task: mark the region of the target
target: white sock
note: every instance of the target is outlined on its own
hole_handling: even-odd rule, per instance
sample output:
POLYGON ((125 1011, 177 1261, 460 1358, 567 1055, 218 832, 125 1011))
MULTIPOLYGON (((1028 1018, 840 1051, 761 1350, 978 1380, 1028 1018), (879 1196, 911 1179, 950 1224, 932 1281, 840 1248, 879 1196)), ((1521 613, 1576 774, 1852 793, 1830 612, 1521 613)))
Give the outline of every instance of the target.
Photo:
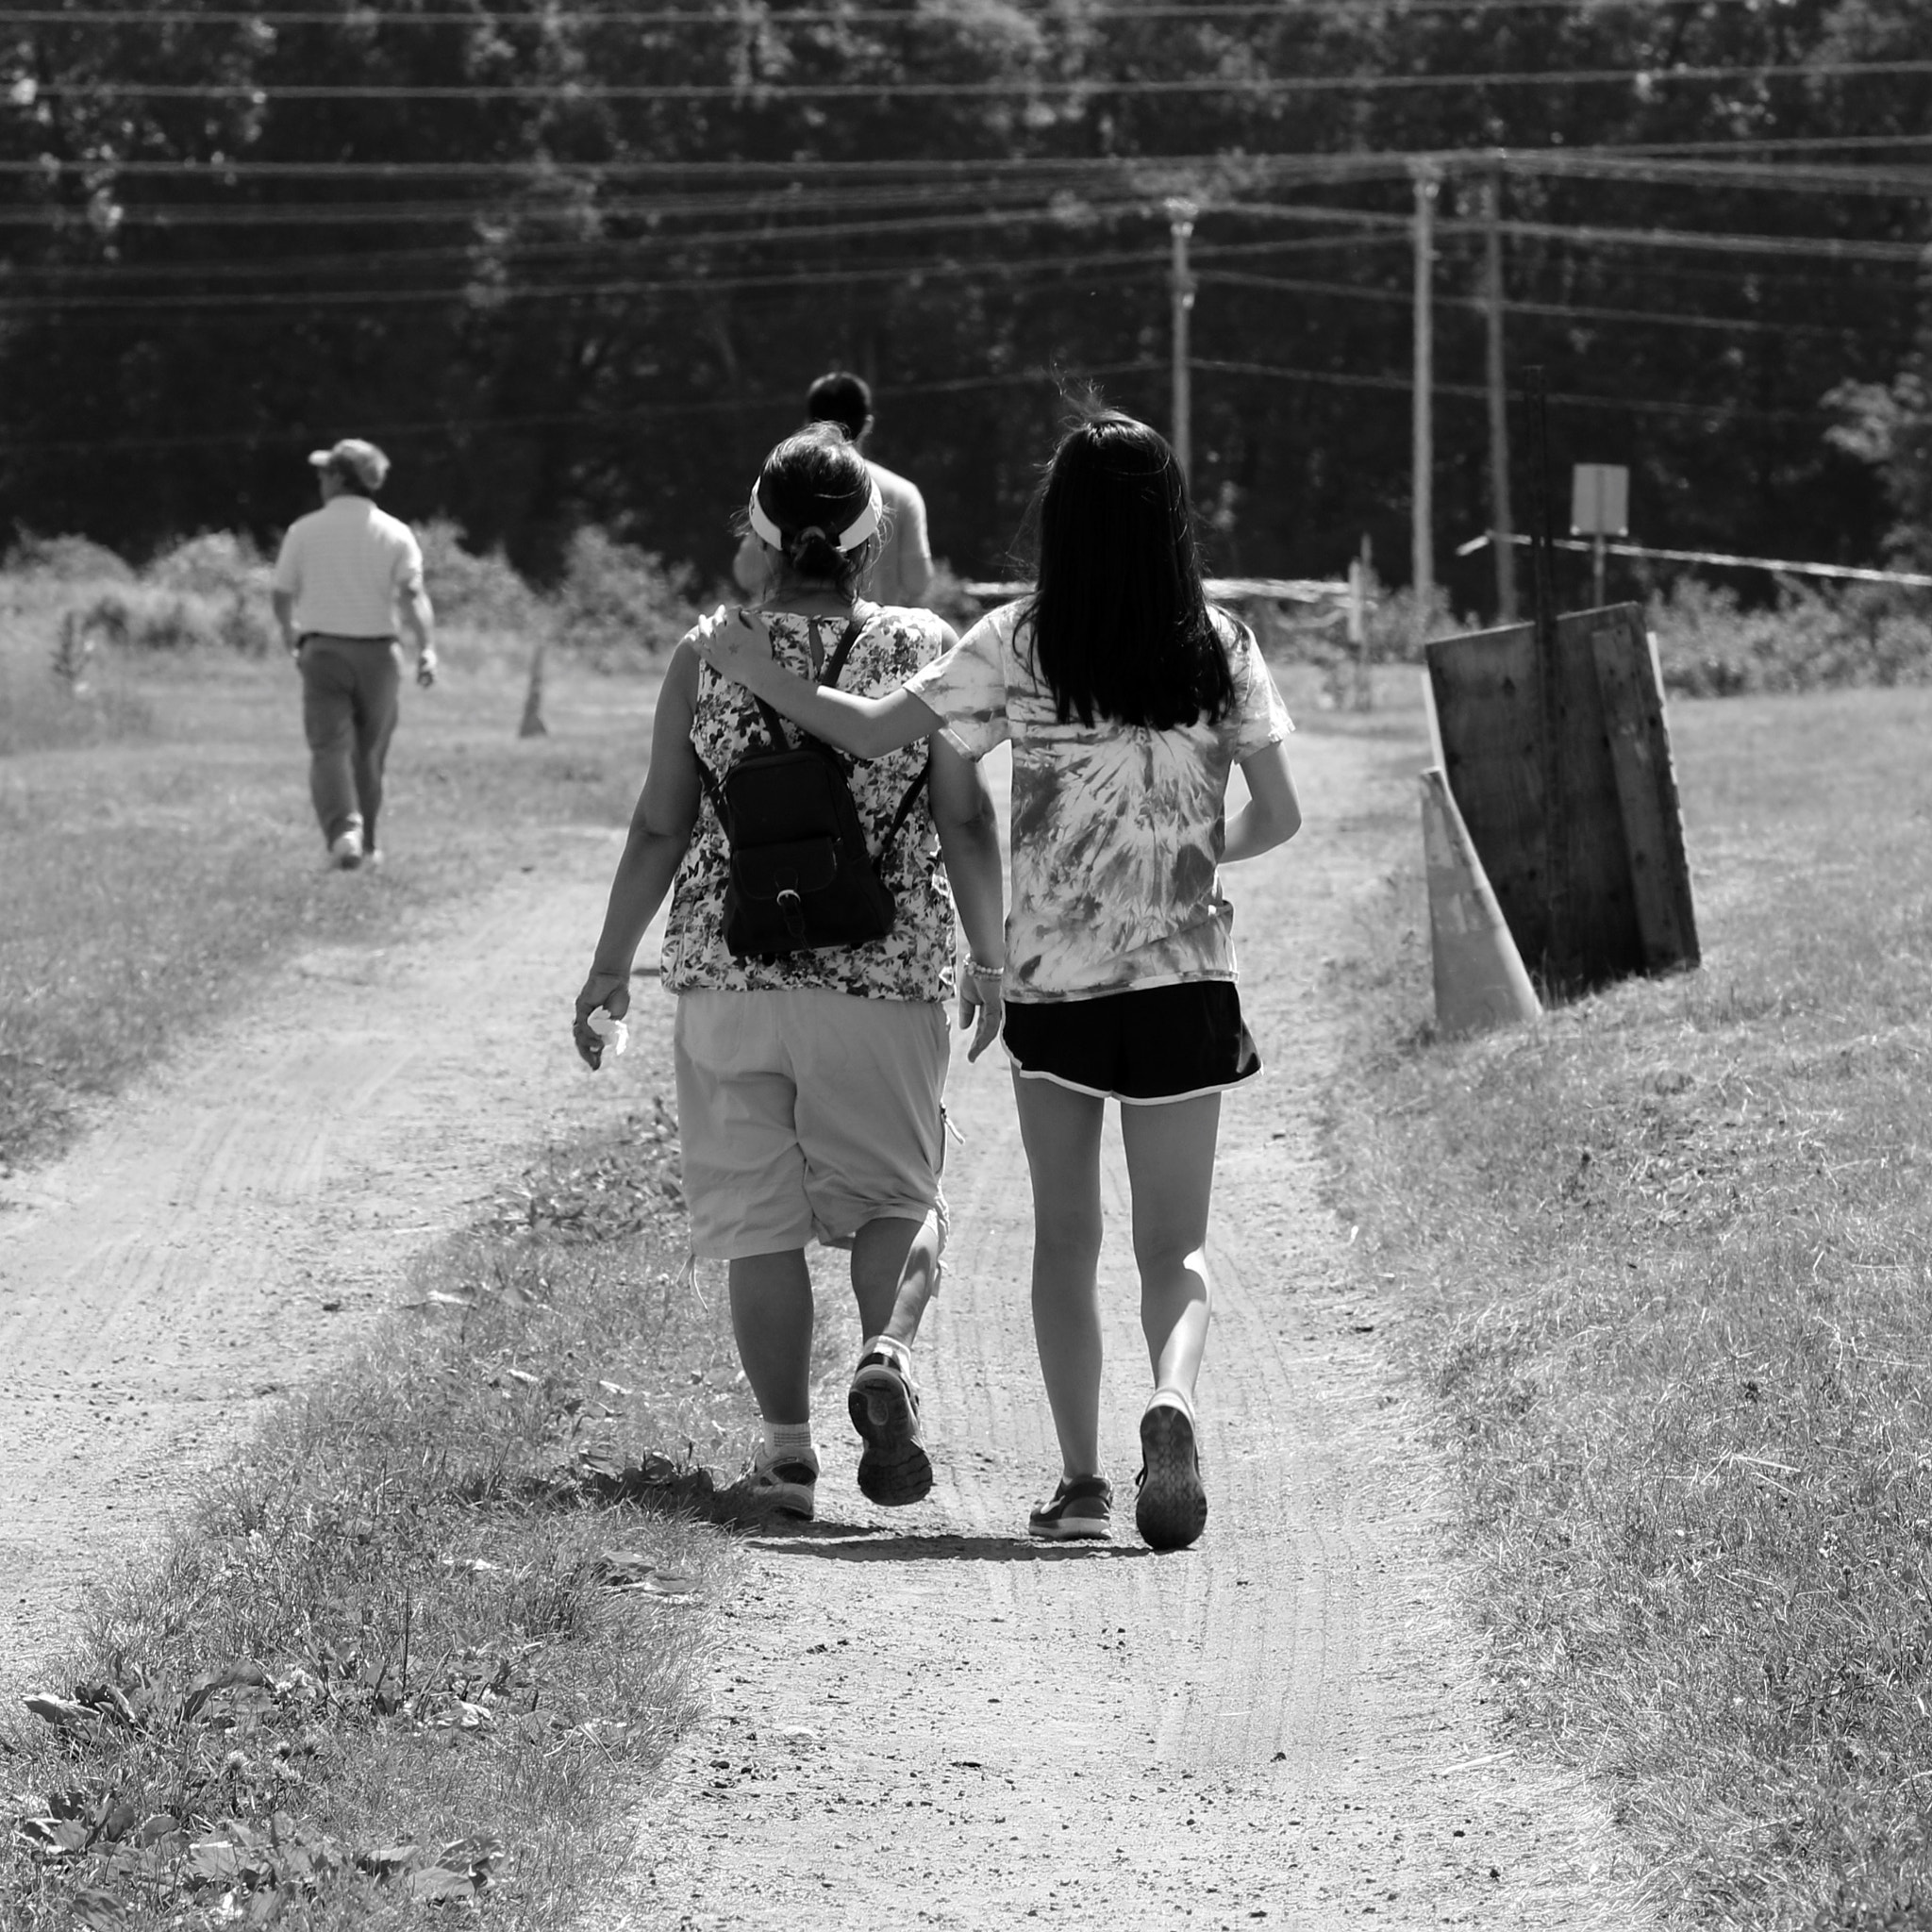
POLYGON ((864 1340, 861 1345, 860 1356, 861 1360, 874 1354, 882 1355, 909 1378, 912 1359, 910 1344, 880 1335, 864 1340))
POLYGON ((778 1424, 766 1420, 762 1424, 765 1446, 769 1457, 774 1461, 796 1460, 816 1460, 816 1456, 810 1422, 778 1424))
POLYGON ((1150 1407, 1158 1404, 1173 1406, 1180 1408, 1192 1425, 1197 1424, 1197 1415, 1192 1399, 1187 1391, 1174 1386, 1163 1386, 1157 1389, 1149 1404, 1150 1407))

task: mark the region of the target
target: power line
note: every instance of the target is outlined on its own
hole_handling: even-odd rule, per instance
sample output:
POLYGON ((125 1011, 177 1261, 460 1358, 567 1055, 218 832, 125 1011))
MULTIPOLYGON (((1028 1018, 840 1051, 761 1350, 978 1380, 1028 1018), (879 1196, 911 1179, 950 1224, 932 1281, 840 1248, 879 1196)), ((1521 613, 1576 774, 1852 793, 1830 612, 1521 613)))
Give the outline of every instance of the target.
POLYGON ((575 80, 449 85, 223 84, 96 81, 42 83, 23 106, 39 97, 216 101, 242 99, 254 107, 280 101, 393 103, 428 102, 526 102, 577 106, 611 103, 738 101, 752 107, 791 100, 1010 99, 1019 94, 1040 99, 1195 97, 1219 94, 1270 97, 1306 94, 1409 92, 1444 89, 1665 85, 1741 80, 1906 78, 1932 75, 1932 59, 1897 61, 1685 65, 1657 69, 1596 69, 1189 77, 1170 80, 1127 80, 1095 76, 1070 81, 1008 77, 991 81, 914 81, 882 77, 861 82, 759 82, 588 85, 575 80))
MULTIPOLYGON (((769 410, 795 418, 799 401, 794 391, 784 393, 644 403, 613 408, 601 404, 580 410, 411 419, 360 420, 362 433, 388 438, 416 434, 446 436, 483 435, 501 429, 570 425, 593 430, 614 423, 666 417, 769 410)), ((68 438, 23 441, 0 437, 0 461, 8 456, 269 445, 297 448, 333 431, 328 425, 280 422, 250 430, 196 432, 145 437, 68 438)), ((1016 387, 1048 387, 1064 390, 1068 384, 1119 375, 1159 375, 1161 364, 1136 361, 1082 365, 1067 370, 1035 364, 1025 369, 958 378, 893 381, 891 396, 957 394, 1016 387)))
MULTIPOLYGON (((1510 299, 1502 304, 1506 313, 1541 319, 1611 322, 1664 327, 1769 334, 1777 336, 1810 335, 1841 339, 1855 325, 1836 325, 1691 314, 1681 311, 1636 310, 1510 299)), ((1203 285, 1224 285, 1368 301, 1409 310, 1414 301, 1412 291, 1279 277, 1209 268, 1202 270, 1198 278, 1203 285)), ((1433 299, 1438 307, 1481 311, 1487 305, 1482 297, 1447 295, 1438 291, 1433 299)))
POLYGON ((874 267, 724 275, 700 275, 649 279, 623 278, 586 283, 549 282, 500 287, 472 282, 415 289, 323 287, 314 290, 85 296, 0 296, 0 315, 223 309, 302 308, 444 304, 467 307, 481 313, 517 304, 566 299, 784 287, 838 288, 848 284, 985 276, 991 279, 1052 275, 1073 269, 1131 269, 1141 278, 1165 274, 1165 265, 1146 252, 1051 258, 1019 262, 1008 257, 965 262, 922 260, 874 267))
MULTIPOLYGON (((1704 419, 1815 422, 1816 410, 1750 408, 1724 404, 1693 404, 1552 391, 1547 401, 1574 408, 1704 419)), ((1409 375, 1365 375, 1336 372, 1287 368, 1244 361, 1195 358, 1191 366, 1198 371, 1256 375, 1310 384, 1413 392, 1413 381, 1409 375)), ((1482 386, 1439 382, 1432 386, 1435 395, 1487 401, 1488 391, 1482 386)), ((1520 394, 1512 392, 1512 400, 1523 400, 1520 394)))
MULTIPOLYGON (((761 18, 681 8, 629 11, 564 8, 538 15, 489 14, 432 9, 382 16, 382 27, 462 25, 499 28, 604 25, 633 27, 681 25, 742 28, 748 25, 958 24, 952 15, 874 9, 798 9, 761 18)), ((342 12, 300 9, 193 11, 175 8, 10 8, 8 20, 21 25, 54 25, 237 26, 343 25, 342 12)), ((1094 6, 1081 14, 1082 22, 1118 19, 1134 25, 1145 20, 1217 18, 1269 18, 1288 23, 1301 16, 1320 18, 1360 13, 1360 0, 1207 0, 1201 5, 1094 6)), ((1585 13, 1595 9, 1602 0, 1408 0, 1404 11, 1414 15, 1505 12, 1585 13)), ((1702 4, 1754 7, 1757 0, 1624 0, 1627 8, 1641 5, 1658 10, 1702 4)))
MULTIPOLYGON (((506 242, 500 259, 485 242, 437 248, 365 249, 355 255, 287 255, 258 262, 138 262, 16 266, 15 276, 38 275, 54 283, 141 283, 153 280, 198 278, 225 282, 255 276, 287 280, 294 275, 443 260, 475 264, 475 273, 438 291, 374 291, 375 300, 466 300, 491 289, 481 277, 497 266, 514 267, 527 259, 598 262, 657 246, 670 252, 697 247, 735 246, 747 251, 784 243, 803 234, 820 240, 877 233, 871 225, 760 234, 739 232, 553 243, 506 242)), ((663 280, 599 284, 595 292, 646 291, 687 287, 725 290, 783 280, 834 286, 845 280, 981 273, 1046 275, 1079 267, 1131 267, 1148 274, 1167 272, 1152 247, 1132 253, 1061 255, 958 263, 928 256, 892 265, 818 268, 790 277, 698 275, 677 282, 663 280)), ((1220 259, 1357 247, 1404 240, 1400 235, 1357 233, 1206 246, 1196 252, 1196 259, 1220 259)), ((157 299, 142 294, 71 297, 29 292, 16 296, 0 293, 0 311, 147 308, 157 299)), ((317 297, 305 291, 264 291, 239 299, 256 307, 267 301, 347 303, 361 299, 354 290, 336 289, 317 297)), ((231 301, 227 294, 162 298, 170 305, 201 307, 231 301)), ((933 223, 891 224, 892 232, 924 231, 933 223)), ((506 290, 520 299, 545 290, 506 290)), ((576 286, 558 292, 585 292, 576 286)))
POLYGON ((1255 155, 1197 154, 1085 157, 1024 156, 952 160, 914 157, 866 159, 707 160, 620 158, 576 160, 546 155, 506 160, 263 160, 224 156, 209 159, 155 159, 128 157, 0 158, 0 174, 54 182, 71 176, 88 180, 181 177, 222 187, 237 181, 310 178, 363 181, 507 179, 540 186, 618 179, 706 179, 724 182, 869 179, 949 181, 1033 177, 1109 178, 1128 175, 1167 183, 1158 192, 1173 192, 1174 182, 1224 177, 1233 170, 1312 182, 1404 178, 1424 162, 1452 174, 1483 173, 1504 167, 1524 175, 1578 173, 1596 161, 1694 162, 1724 155, 1932 150, 1930 134, 1801 138, 1525 149, 1502 147, 1383 150, 1361 153, 1292 152, 1255 155))

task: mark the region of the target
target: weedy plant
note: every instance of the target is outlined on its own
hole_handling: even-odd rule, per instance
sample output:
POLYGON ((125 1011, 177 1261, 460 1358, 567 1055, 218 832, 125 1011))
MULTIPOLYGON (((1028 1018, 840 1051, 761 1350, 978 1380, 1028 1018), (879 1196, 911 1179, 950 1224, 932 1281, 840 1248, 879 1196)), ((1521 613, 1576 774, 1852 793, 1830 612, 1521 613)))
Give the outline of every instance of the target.
POLYGON ((1932 693, 1900 691, 1675 707, 1672 719, 1705 954, 1698 973, 1624 983, 1553 1010, 1537 1027, 1445 1045, 1431 1038, 1426 936, 1410 798, 1385 824, 1395 893, 1349 969, 1361 1020, 1353 1077, 1331 1116, 1344 1210, 1395 1332, 1435 1394, 1466 1486, 1468 1543, 1513 1734, 1593 1772, 1657 1875, 1657 1896, 1672 1923, 1755 1929, 1905 1926, 1932 1921, 1932 1242, 1924 1215, 1932 1172, 1932 791, 1923 756, 1932 693))
POLYGON ((558 1151, 477 1229, 427 1259, 388 1330, 275 1421, 205 1501, 161 1560, 104 1596, 84 1644, 0 1734, 13 1811, 0 1883, 0 1926, 192 1927, 269 1924, 324 1929, 418 1924, 425 1905, 484 1906, 498 1924, 551 1926, 585 1904, 627 1843, 625 1820, 697 1706, 696 1678, 737 1562, 717 1523, 743 1520, 742 1494, 704 1461, 733 1438, 743 1404, 722 1297, 708 1304, 677 1279, 683 1224, 675 1176, 675 1124, 660 1104, 612 1136, 558 1151))

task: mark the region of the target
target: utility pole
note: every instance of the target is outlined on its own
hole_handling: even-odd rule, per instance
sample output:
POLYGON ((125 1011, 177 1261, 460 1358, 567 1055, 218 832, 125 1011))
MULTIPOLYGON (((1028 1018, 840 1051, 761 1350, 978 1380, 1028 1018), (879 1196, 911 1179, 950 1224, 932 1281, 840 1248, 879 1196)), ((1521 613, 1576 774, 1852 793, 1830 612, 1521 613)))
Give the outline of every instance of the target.
POLYGON ((1425 626, 1434 585, 1432 526, 1433 425, 1432 421, 1433 353, 1432 274, 1434 252, 1434 217, 1441 176, 1434 162, 1419 161, 1414 165, 1414 340, 1412 492, 1413 584, 1418 637, 1425 626))
POLYGON ((1191 474, 1191 378, 1189 329, 1195 287, 1189 265, 1188 245, 1199 209, 1196 203, 1179 196, 1166 200, 1172 244, 1172 441, 1184 479, 1191 474))
POLYGON ((1509 445, 1504 332, 1505 304, 1500 223, 1502 182, 1499 173, 1490 175, 1484 187, 1485 254, 1484 304, 1487 326, 1487 376, 1491 499, 1491 545, 1495 561, 1499 622, 1511 625, 1518 620, 1518 608, 1509 475, 1509 445))

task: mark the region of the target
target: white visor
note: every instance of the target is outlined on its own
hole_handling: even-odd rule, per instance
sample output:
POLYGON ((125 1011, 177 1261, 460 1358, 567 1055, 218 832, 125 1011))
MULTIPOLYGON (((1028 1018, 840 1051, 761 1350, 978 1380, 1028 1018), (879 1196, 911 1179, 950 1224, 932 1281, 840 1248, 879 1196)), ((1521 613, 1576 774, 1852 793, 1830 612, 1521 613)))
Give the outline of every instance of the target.
MULTIPOLYGON (((845 529, 834 537, 835 547, 841 552, 855 549, 873 536, 878 528, 882 511, 882 501, 877 486, 874 480, 866 507, 845 529)), ((748 516, 751 528, 763 541, 774 548, 783 550, 784 535, 764 509, 759 499, 756 479, 749 498, 748 516)))

